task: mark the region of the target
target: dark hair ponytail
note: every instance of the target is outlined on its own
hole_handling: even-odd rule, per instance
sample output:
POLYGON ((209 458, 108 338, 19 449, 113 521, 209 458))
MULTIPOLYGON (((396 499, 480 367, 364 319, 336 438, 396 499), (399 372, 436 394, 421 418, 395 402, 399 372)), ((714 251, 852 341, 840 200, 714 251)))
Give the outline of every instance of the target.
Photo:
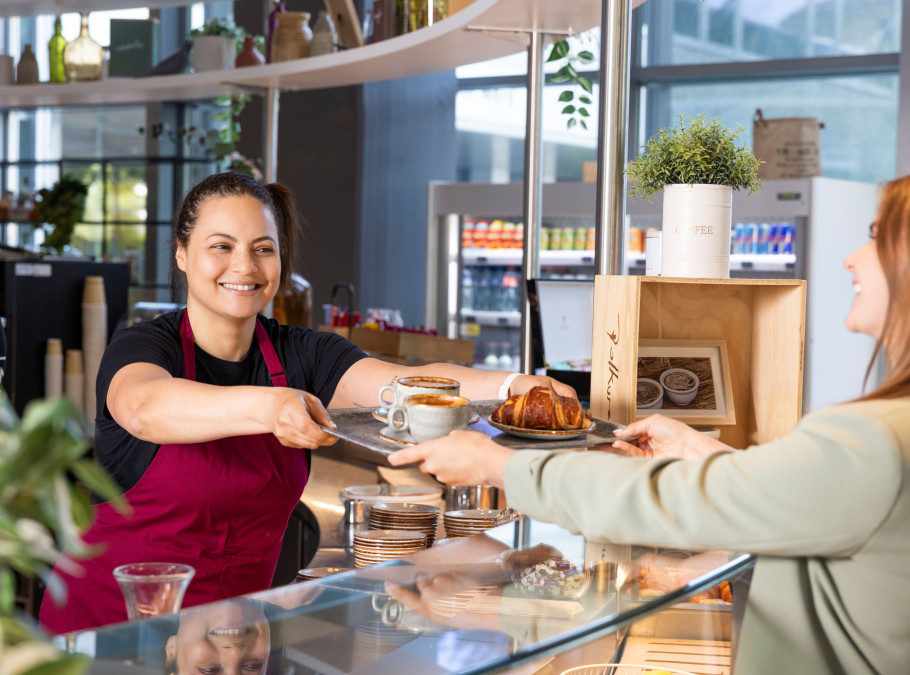
POLYGON ((281 267, 280 280, 282 287, 289 279, 296 260, 296 249, 300 227, 300 219, 290 190, 282 184, 274 183, 264 185, 252 177, 237 171, 210 175, 192 188, 187 194, 178 212, 174 233, 174 246, 187 246, 192 232, 195 227, 202 206, 209 199, 216 197, 253 197, 269 208, 273 215, 278 230, 281 267))

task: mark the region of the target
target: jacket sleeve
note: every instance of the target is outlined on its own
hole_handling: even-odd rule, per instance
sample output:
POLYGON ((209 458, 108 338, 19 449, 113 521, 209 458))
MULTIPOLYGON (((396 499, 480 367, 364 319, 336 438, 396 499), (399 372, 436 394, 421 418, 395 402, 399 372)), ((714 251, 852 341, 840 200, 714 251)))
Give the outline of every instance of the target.
POLYGON ((536 519, 555 522, 590 539, 702 549, 726 549, 771 555, 844 557, 859 549, 888 515, 902 486, 904 469, 900 434, 894 433, 893 415, 909 415, 906 404, 891 416, 874 414, 870 404, 851 404, 822 410, 806 417, 788 437, 742 451, 717 453, 699 460, 627 458, 603 452, 551 452, 535 450, 517 452, 508 462, 505 474, 506 495, 510 505, 536 519))

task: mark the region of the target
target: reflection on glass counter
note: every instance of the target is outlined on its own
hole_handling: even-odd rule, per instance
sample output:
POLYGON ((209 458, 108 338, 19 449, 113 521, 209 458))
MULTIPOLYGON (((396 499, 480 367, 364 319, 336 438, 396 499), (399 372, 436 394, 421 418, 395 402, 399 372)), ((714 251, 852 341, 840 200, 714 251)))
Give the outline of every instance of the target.
POLYGON ((752 566, 753 557, 722 552, 667 551, 624 545, 591 543, 560 528, 521 518, 474 536, 448 540, 401 559, 300 582, 251 595, 183 610, 180 614, 106 627, 56 638, 61 646, 94 657, 92 673, 254 672, 287 675, 357 673, 481 673, 509 666, 530 674, 549 663, 552 672, 563 672, 587 658, 598 664, 625 660, 624 649, 637 656, 653 637, 710 643, 728 655, 735 635, 731 619, 738 596, 729 583, 752 566))

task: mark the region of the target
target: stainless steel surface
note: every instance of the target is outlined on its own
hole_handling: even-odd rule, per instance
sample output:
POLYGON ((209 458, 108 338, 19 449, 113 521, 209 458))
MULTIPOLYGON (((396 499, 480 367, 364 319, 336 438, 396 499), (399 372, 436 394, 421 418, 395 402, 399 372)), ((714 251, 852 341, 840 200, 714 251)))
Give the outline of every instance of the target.
POLYGON ((601 59, 600 118, 598 128, 598 164, 596 218, 595 273, 602 275, 616 275, 624 273, 623 259, 625 247, 623 239, 625 215, 625 189, 626 133, 628 117, 630 18, 630 0, 611 0, 602 4, 601 59))
POLYGON ((445 490, 445 501, 446 511, 470 509, 494 509, 498 508, 499 489, 489 485, 461 486, 446 485, 445 490))
MULTIPOLYGON (((524 174, 524 220, 525 226, 523 260, 523 276, 525 280, 537 278, 540 272, 539 257, 540 228, 541 224, 540 197, 542 182, 540 152, 543 63, 543 35, 535 30, 530 35, 528 50, 527 83, 527 99, 524 174)), ((530 373, 532 366, 532 352, 529 297, 526 283, 522 289, 520 372, 530 373)))

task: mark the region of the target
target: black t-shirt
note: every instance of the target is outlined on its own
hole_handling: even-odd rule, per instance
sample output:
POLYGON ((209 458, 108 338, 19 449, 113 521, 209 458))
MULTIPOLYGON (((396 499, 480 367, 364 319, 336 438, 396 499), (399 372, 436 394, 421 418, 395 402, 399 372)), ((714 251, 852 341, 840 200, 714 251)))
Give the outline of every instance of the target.
MULTIPOLYGON (((96 433, 96 450, 99 462, 113 477, 124 491, 135 485, 151 464, 160 445, 138 439, 127 432, 114 421, 106 405, 107 392, 114 375, 125 366, 136 362, 150 363, 161 367, 175 377, 184 377, 184 362, 179 329, 183 311, 175 311, 115 332, 104 354, 96 383, 97 404, 96 433)), ((283 325, 274 320, 259 316, 285 370, 288 386, 315 394, 326 407, 332 398, 339 380, 350 366, 366 356, 359 348, 337 334, 283 325)), ((240 362, 225 361, 212 356, 195 346, 196 382, 225 386, 255 385, 271 386, 271 378, 255 336, 250 350, 240 362)))

